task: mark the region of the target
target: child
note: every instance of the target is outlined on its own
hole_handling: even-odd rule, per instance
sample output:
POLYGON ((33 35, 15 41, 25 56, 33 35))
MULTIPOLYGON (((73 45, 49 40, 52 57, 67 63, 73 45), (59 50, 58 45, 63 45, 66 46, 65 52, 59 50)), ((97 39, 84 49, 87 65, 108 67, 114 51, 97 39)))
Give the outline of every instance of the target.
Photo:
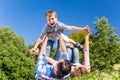
MULTIPOLYGON (((41 47, 40 54, 39 52, 38 60, 37 64, 35 68, 36 80, 53 80, 55 78, 62 78, 66 75, 70 73, 71 69, 71 65, 69 61, 67 59, 67 54, 66 47, 63 40, 60 32, 57 33, 57 34, 59 38, 60 45, 61 55, 61 60, 57 61, 56 61, 53 59, 47 56, 46 56, 45 52, 46 54, 46 48, 48 39, 51 34, 49 33, 48 32, 45 38, 41 47)), ((38 51, 38 48, 37 49, 38 51)))
MULTIPOLYGON (((64 28, 65 29, 70 30, 74 30, 81 31, 86 30, 86 27, 82 28, 77 27, 73 26, 69 26, 63 23, 58 21, 57 19, 57 15, 55 11, 53 10, 48 10, 46 13, 46 15, 47 23, 43 29, 41 34, 40 35, 40 36, 36 42, 34 46, 31 50, 31 53, 35 54, 37 50, 36 50, 39 44, 41 44, 42 40, 44 36, 47 32, 52 32, 52 33, 49 38, 47 45, 46 55, 49 56, 50 56, 53 46, 53 45, 57 39, 57 34, 56 36, 55 32, 60 29, 63 33, 64 28)), ((59 43, 58 42, 57 50, 58 52, 59 47, 59 43)))

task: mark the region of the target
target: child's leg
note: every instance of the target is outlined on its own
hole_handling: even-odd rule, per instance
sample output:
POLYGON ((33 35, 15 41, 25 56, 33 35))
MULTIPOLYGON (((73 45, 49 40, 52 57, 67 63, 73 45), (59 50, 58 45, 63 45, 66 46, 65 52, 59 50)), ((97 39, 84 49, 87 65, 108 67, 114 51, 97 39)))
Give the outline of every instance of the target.
POLYGON ((79 52, 78 48, 73 48, 73 54, 72 52, 73 56, 73 63, 76 64, 80 64, 79 57, 79 52))
POLYGON ((51 54, 54 42, 55 41, 49 40, 47 42, 46 51, 46 55, 49 57, 51 54))
POLYGON ((56 55, 55 53, 54 59, 58 61, 60 57, 60 49, 59 40, 57 40, 57 46, 56 55))
POLYGON ((70 62, 72 59, 72 51, 70 47, 67 47, 68 59, 70 62))

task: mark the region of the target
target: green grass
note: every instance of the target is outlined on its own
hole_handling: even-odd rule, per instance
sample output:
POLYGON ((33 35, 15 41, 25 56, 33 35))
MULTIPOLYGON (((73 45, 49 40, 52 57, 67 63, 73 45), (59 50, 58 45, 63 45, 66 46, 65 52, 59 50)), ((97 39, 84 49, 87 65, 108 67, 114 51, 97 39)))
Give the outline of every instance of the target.
POLYGON ((78 76, 72 77, 74 78, 70 78, 67 80, 120 80, 120 71, 108 71, 110 70, 99 71, 95 70, 97 71, 92 72, 89 74, 81 74, 78 76))

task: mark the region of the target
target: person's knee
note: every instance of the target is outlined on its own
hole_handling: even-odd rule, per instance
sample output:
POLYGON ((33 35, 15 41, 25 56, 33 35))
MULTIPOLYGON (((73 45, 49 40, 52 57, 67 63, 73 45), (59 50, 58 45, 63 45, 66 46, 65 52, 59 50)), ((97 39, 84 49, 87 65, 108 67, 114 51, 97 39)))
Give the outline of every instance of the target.
POLYGON ((69 48, 67 48, 68 55, 69 54, 73 53, 71 52, 73 51, 69 48))
POLYGON ((79 54, 79 52, 78 48, 74 48, 74 52, 78 52, 79 54))

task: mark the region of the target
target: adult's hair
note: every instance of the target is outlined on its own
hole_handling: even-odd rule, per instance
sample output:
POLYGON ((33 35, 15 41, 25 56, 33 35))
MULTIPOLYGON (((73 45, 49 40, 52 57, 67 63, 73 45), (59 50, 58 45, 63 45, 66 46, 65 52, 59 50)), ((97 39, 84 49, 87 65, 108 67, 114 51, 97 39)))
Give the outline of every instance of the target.
POLYGON ((52 17, 50 16, 55 15, 56 19, 57 17, 57 15, 55 11, 53 10, 48 10, 45 15, 46 15, 46 19, 48 17, 52 17))
POLYGON ((71 69, 71 65, 70 60, 69 62, 66 58, 64 61, 65 62, 59 62, 57 66, 58 68, 57 69, 57 73, 56 77, 58 78, 62 78, 66 75, 70 73, 71 69))

